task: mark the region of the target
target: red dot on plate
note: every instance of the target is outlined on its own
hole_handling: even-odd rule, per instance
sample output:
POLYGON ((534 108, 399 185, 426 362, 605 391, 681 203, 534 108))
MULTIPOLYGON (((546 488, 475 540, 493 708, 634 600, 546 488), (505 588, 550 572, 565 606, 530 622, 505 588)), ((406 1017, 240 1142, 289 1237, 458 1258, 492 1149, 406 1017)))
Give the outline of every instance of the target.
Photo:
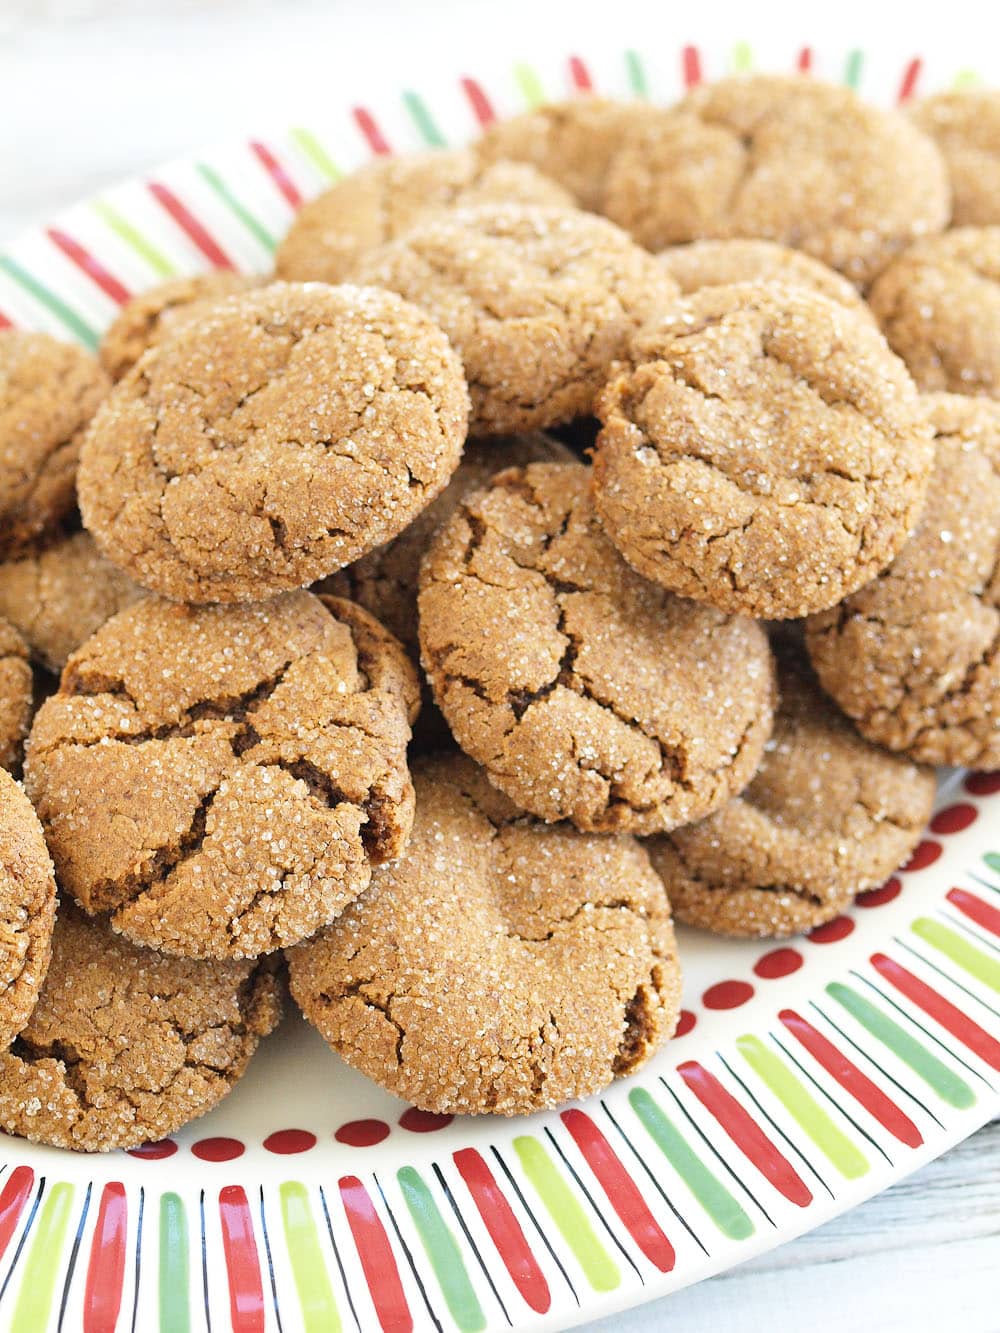
POLYGON ((855 924, 852 918, 841 915, 815 928, 809 932, 808 937, 812 942, 823 944, 837 942, 846 938, 853 932, 855 924))
POLYGON ((901 881, 894 875, 888 879, 882 886, 859 894, 855 900, 855 905, 861 908, 873 908, 892 901, 898 897, 902 889, 901 881))
POLYGON ((309 1131, 297 1129, 289 1129, 275 1132, 264 1139, 263 1145, 268 1151, 282 1155, 288 1155, 304 1152, 314 1147, 317 1142, 317 1136, 309 1131))
POLYGON ((907 863, 900 869, 905 872, 913 872, 929 867, 941 856, 943 850, 941 844, 935 841, 928 839, 920 842, 907 863))
POLYGON ((754 987, 745 981, 726 980, 713 985, 703 993, 702 1002, 705 1007, 712 1010, 726 1010, 738 1007, 750 1000, 754 994, 754 987))
POLYGON ((210 1162, 222 1162, 229 1161, 242 1156, 245 1151, 245 1145, 239 1140, 232 1138, 219 1136, 207 1138, 196 1142, 191 1149, 192 1154, 202 1160, 210 1162))
POLYGON ((161 1141, 146 1143, 127 1150, 128 1154, 134 1157, 145 1160, 161 1160, 173 1156, 178 1150, 178 1144, 169 1138, 161 1141))
POLYGON ((975 806, 966 802, 951 805, 939 811, 933 818, 930 825, 931 830, 937 834, 952 834, 962 831, 970 826, 977 818, 978 812, 975 806))
POLYGON ((763 979, 778 979, 790 975, 798 970, 803 964, 803 956, 795 949, 785 947, 775 949, 761 956, 754 965, 753 970, 756 975, 763 979))
POLYGON ((964 786, 971 794, 985 796, 1000 792, 1000 771, 969 774, 964 781, 964 786))
POLYGON ((679 1015, 674 1035, 675 1038, 683 1037, 695 1027, 696 1023, 696 1015, 688 1009, 682 1009, 679 1015))
POLYGON ((383 1121, 376 1119, 362 1119, 344 1123, 335 1131, 334 1138, 339 1142, 348 1146, 359 1147, 373 1146, 385 1140, 390 1135, 390 1126, 383 1121))
POLYGON ((399 1124, 406 1130, 417 1133, 426 1133, 435 1131, 443 1128, 450 1124, 454 1118, 452 1114, 438 1114, 419 1110, 411 1107, 404 1111, 399 1119, 399 1124))

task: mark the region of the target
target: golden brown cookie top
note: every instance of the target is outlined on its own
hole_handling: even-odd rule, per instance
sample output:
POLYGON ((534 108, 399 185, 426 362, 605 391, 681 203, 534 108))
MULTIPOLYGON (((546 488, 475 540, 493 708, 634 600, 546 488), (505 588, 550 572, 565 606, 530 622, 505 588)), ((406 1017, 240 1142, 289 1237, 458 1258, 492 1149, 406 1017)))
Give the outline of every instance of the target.
POLYGON ((113 380, 119 380, 137 362, 144 352, 187 322, 202 318, 212 304, 231 295, 262 285, 263 278, 222 270, 173 279, 147 289, 128 301, 105 332, 99 348, 99 361, 113 380))
POLYGON ((926 391, 944 391, 1000 397, 1000 226, 959 228, 917 244, 887 267, 872 287, 869 296, 871 308, 892 347, 905 360, 917 384, 926 391))
POLYGON ((928 396, 926 402, 936 438, 936 463, 925 510, 909 542, 886 572, 838 606, 809 620, 807 627, 808 650, 824 687, 870 739, 922 761, 987 769, 1000 765, 1000 403, 945 394, 928 396))
POLYGON ((377 871, 370 891, 328 930, 288 954, 294 999, 335 1049, 384 1087, 429 1111, 522 1114, 593 1093, 641 1065, 675 1027, 680 986, 669 904, 642 848, 631 837, 584 835, 566 826, 548 827, 519 814, 465 757, 453 756, 421 763, 415 770, 418 810, 411 842, 402 859, 377 871))
POLYGON ((708 818, 647 843, 653 866, 661 873, 677 919, 724 934, 754 937, 783 936, 810 929, 838 915, 859 892, 877 886, 911 854, 929 818, 935 790, 934 772, 883 750, 862 738, 848 719, 821 691, 806 660, 786 650, 778 653, 778 701, 774 729, 757 772, 745 790, 708 818))
POLYGON ((0 615, 0 770, 9 770, 17 767, 20 762, 23 742, 30 722, 33 694, 33 679, 28 657, 28 646, 16 628, 0 615))
POLYGON ((144 591, 101 554, 91 536, 84 531, 54 536, 52 540, 0 565, 0 614, 10 620, 25 639, 32 656, 57 675, 71 652, 112 616, 142 596, 144 591))
POLYGON ((0 769, 0 1049, 5 1050, 27 1021, 36 1002, 48 967, 56 902, 54 872, 39 820, 21 788, 8 773, 0 769))
POLYGON ((759 625, 674 596, 633 573, 601 531, 590 501, 588 469, 578 464, 535 464, 499 474, 487 489, 470 494, 434 540, 423 563, 419 603, 422 656, 438 704, 462 748, 485 767, 489 778, 523 808, 546 820, 568 819, 587 831, 655 832, 698 817, 722 803, 750 779, 771 726, 772 679, 769 647, 759 625))
POLYGON ((0 560, 23 549, 40 533, 53 527, 73 507, 80 436, 108 389, 109 381, 93 357, 75 345, 63 343, 45 334, 11 329, 0 331, 0 560))
POLYGON ((891 257, 920 236, 941 231, 949 221, 950 195, 944 163, 935 145, 901 114, 878 109, 861 101, 852 90, 801 77, 759 76, 729 78, 698 87, 657 119, 630 135, 609 167, 604 212, 652 250, 699 238, 761 237, 803 249, 860 284, 870 281, 891 257))
POLYGON ((835 603, 883 569, 903 545, 923 502, 934 451, 918 395, 906 370, 868 318, 802 288, 742 284, 703 289, 642 331, 633 344, 634 367, 621 368, 599 399, 598 413, 602 421, 594 464, 594 504, 610 537, 636 570, 679 593, 733 612, 771 618, 792 618, 835 603))
POLYGON ((405 758, 410 716, 419 700, 414 672, 400 646, 368 614, 352 604, 296 591, 266 603, 232 607, 188 607, 149 597, 111 620, 70 658, 57 693, 41 706, 29 740, 25 779, 45 828, 61 886, 91 914, 111 912, 111 925, 137 942, 188 957, 252 957, 298 941, 323 926, 367 886, 372 864, 398 855, 409 833, 413 797, 405 758))
POLYGON ((937 143, 946 163, 952 191, 952 226, 1000 224, 1000 91, 984 88, 968 88, 936 94, 917 103, 909 113, 914 123, 937 143))
POLYGON ((627 134, 659 118, 659 109, 641 101, 627 102, 588 96, 541 106, 517 116, 498 122, 489 128, 475 146, 477 153, 488 161, 508 159, 531 163, 548 177, 566 188, 580 207, 596 212, 603 211, 606 178, 610 164, 627 134))
POLYGON ((755 239, 712 240, 708 239, 671 247, 661 252, 658 258, 686 296, 704 287, 749 282, 765 282, 804 287, 870 317, 868 307, 855 286, 839 273, 806 253, 770 241, 755 239))
POLYGON ((463 361, 472 401, 471 434, 492 435, 542 428, 587 414, 614 358, 623 355, 636 328, 671 301, 677 288, 661 266, 611 223, 578 210, 496 206, 457 210, 422 219, 403 237, 371 253, 356 269, 359 280, 392 289, 423 308, 446 332, 463 361))
POLYGON ((135 946, 64 906, 55 925, 51 965, 37 1006, 8 1053, 0 1057, 0 1127, 30 1140, 82 1151, 102 1151, 161 1139, 212 1108, 239 1080, 259 1041, 278 1023, 281 1006, 280 984, 273 966, 251 962, 201 962, 167 957, 135 946))
POLYGON ((81 512, 102 551, 140 583, 181 601, 250 601, 318 579, 399 533, 443 487, 460 459, 469 401, 459 362, 442 334, 421 311, 388 292, 350 287, 280 283, 227 300, 150 351, 114 389, 87 432, 79 478, 81 512))
POLYGON ((350 278, 355 265, 369 251, 406 232, 424 213, 461 206, 509 203, 566 207, 574 203, 569 193, 526 162, 483 161, 471 150, 465 148, 408 154, 398 157, 377 158, 341 179, 301 209, 277 251, 275 262, 277 276, 288 280, 336 283, 350 278))

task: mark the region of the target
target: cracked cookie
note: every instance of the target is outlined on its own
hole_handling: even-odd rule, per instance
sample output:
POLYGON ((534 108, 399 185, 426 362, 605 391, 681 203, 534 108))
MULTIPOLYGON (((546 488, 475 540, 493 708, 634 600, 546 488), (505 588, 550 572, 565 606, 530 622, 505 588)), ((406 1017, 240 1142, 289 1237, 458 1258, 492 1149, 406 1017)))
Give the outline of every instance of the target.
POLYGON ((321 578, 398 534, 443 487, 459 461, 466 431, 468 398, 459 362, 443 334, 420 310, 387 291, 280 283, 222 302, 147 353, 115 387, 95 418, 82 448, 78 490, 84 522, 105 554, 143 585, 180 601, 215 602, 253 601, 321 578))
POLYGON ((80 348, 34 331, 0 330, 0 560, 24 550, 39 534, 53 527, 74 506, 76 474, 81 435, 109 388, 109 382, 94 358, 80 348))
POLYGON ((37 1000, 48 967, 56 903, 56 889, 52 864, 39 820, 23 791, 8 773, 0 769, 0 989, 0 1050, 5 1050, 27 1021, 37 1000))
POLYGON ((1000 224, 1000 92, 993 89, 968 88, 960 91, 942 92, 919 102, 908 112, 913 123, 936 142, 947 166, 952 194, 952 226, 1000 224))
POLYGON ((427 1111, 521 1115, 595 1093, 638 1068, 674 1030, 680 997, 680 977, 668 900, 640 845, 628 836, 597 837, 567 827, 543 825, 516 810, 467 758, 453 755, 419 763, 414 772, 418 807, 411 842, 401 859, 376 871, 370 890, 325 932, 288 953, 291 993, 308 1018, 337 1052, 383 1087, 427 1111))
POLYGON ((366 253, 406 232, 424 213, 452 207, 510 203, 566 207, 574 203, 569 193, 528 163, 503 161, 483 162, 471 149, 454 149, 375 159, 361 167, 303 206, 278 249, 275 260, 276 276, 289 280, 337 283, 350 277, 353 267, 366 253))
POLYGON ((423 562, 419 603, 421 652, 434 695, 460 746, 484 766, 491 781, 524 809, 547 821, 569 820, 585 831, 653 833, 699 818, 740 790, 753 775, 771 728, 773 684, 770 650, 763 630, 753 622, 675 596, 632 572, 603 533, 592 508, 588 468, 575 464, 536 464, 498 474, 489 488, 470 494, 437 536, 423 562))
POLYGON ((391 289, 424 308, 448 335, 464 363, 472 402, 471 434, 494 435, 543 428, 588 414, 613 360, 624 354, 636 329, 675 297, 676 285, 660 265, 610 222, 576 210, 511 206, 456 210, 420 220, 406 235, 367 255, 355 271, 359 280, 391 289))
POLYGON ((1000 764, 1000 402, 942 394, 926 399, 936 438, 936 461, 926 508, 913 535, 889 569, 838 606, 807 621, 807 646, 822 685, 870 740, 926 763, 992 769, 1000 764))
POLYGON ((882 883, 915 848, 930 815, 936 786, 933 771, 888 753, 860 737, 850 722, 820 689, 803 654, 778 651, 778 701, 773 732, 757 772, 744 791, 706 819, 651 840, 646 845, 655 869, 661 875, 677 919, 721 934, 748 937, 781 937, 808 930, 840 914, 858 893, 882 883))
POLYGON ((866 105, 849 89, 799 77, 755 76, 731 78, 700 86, 654 120, 630 134, 609 165, 603 211, 651 250, 702 238, 759 237, 804 250, 860 284, 869 282, 891 257, 919 237, 943 230, 949 220, 950 194, 944 162, 935 144, 902 115, 866 105))
POLYGON ((0 1056, 0 1128, 35 1142, 92 1153, 159 1140, 210 1110, 236 1085, 260 1041, 277 1025, 281 1010, 281 984, 271 962, 204 962, 166 957, 116 937, 105 925, 87 920, 64 905, 55 924, 49 970, 36 1007, 8 1052, 0 1056))
POLYGON ((701 289, 640 333, 632 345, 633 366, 620 368, 598 400, 599 432, 593 470, 595 507, 609 537, 637 571, 678 593, 729 611, 772 619, 793 618, 832 605, 879 573, 902 547, 922 505, 933 458, 930 434, 913 381, 869 319, 803 288, 744 284, 701 289))
POLYGON ((0 616, 0 770, 13 768, 20 762, 23 740, 28 730, 33 704, 34 682, 28 658, 28 647, 14 626, 0 616))
POLYGON ((508 160, 530 163, 570 192, 579 207, 598 213, 603 211, 605 187, 609 166, 628 133, 659 119, 660 110, 643 101, 621 102, 589 96, 541 106, 523 114, 497 122, 486 131, 474 147, 480 157, 489 161, 508 160))
POLYGON ((1000 397, 1000 226, 959 228, 914 246, 885 269, 868 294, 871 308, 892 348, 903 358, 917 384, 925 390, 1000 397))
POLYGON ((25 639, 32 657, 57 675, 61 671, 68 656, 113 615, 143 596, 143 591, 101 554, 92 538, 84 531, 57 536, 47 544, 27 551, 0 566, 0 616, 6 617, 25 639))
POLYGON ((399 644, 366 612, 351 603, 295 591, 267 603, 233 607, 189 607, 150 597, 114 617, 69 659, 58 690, 38 711, 28 744, 26 784, 42 821, 61 885, 90 914, 110 913, 111 926, 139 944, 190 957, 253 957, 299 941, 329 922, 368 886, 372 865, 398 855, 408 836, 414 805, 405 752, 419 696, 414 671, 399 644))
POLYGON ((99 349, 99 361, 113 380, 121 379, 148 349, 187 323, 200 319, 218 300, 261 286, 265 279, 224 270, 218 270, 170 280, 143 291, 126 303, 104 334, 99 349))

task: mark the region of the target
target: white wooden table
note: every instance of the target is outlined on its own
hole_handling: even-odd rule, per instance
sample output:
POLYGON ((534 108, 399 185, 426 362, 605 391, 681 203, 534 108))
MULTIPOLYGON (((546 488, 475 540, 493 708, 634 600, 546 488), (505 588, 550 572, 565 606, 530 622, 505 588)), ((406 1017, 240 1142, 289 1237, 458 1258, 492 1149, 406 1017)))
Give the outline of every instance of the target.
MULTIPOLYGON (((0 239, 114 180, 202 143, 262 127, 320 121, 331 94, 360 93, 371 80, 414 78, 426 88, 437 71, 453 74, 456 55, 475 64, 478 52, 524 57, 539 26, 565 28, 567 49, 605 39, 612 9, 622 47, 655 25, 675 43, 720 25, 738 34, 753 23, 744 5, 701 0, 691 13, 670 18, 666 6, 629 0, 552 4, 544 0, 309 0, 0 0, 0 239)), ((591 1326, 605 1333, 638 1333, 769 1328, 920 1333, 954 1328, 962 1333, 997 1333, 1000 1328, 1000 1122, 995 1122, 952 1153, 852 1213, 746 1266, 640 1310, 591 1326)), ((946 13, 907 9, 907 40, 912 50, 955 47, 957 65, 970 59, 970 44, 1000 37, 993 8, 951 0, 946 13)), ((842 0, 805 20, 800 6, 783 4, 797 41, 819 43, 826 33, 848 33, 847 42, 868 40, 879 11, 861 0, 842 0)))

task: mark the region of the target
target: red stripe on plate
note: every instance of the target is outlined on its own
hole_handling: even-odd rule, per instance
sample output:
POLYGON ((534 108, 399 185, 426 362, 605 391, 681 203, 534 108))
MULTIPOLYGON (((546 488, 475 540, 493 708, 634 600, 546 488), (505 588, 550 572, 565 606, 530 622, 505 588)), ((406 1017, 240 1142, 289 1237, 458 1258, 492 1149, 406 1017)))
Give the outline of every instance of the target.
POLYGON ((495 122, 497 118, 495 110, 481 86, 475 79, 468 77, 463 77, 460 82, 476 118, 481 126, 485 127, 495 122))
POLYGON ((131 292, 75 239, 59 229, 50 226, 46 233, 52 242, 70 261, 90 278, 107 296, 121 306, 131 299, 131 292))
POLYGON ((1000 936, 1000 910, 969 891, 957 887, 950 890, 947 895, 948 900, 966 916, 991 933, 1000 936))
POLYGON ((915 58, 908 62, 903 75, 898 93, 898 101, 902 103, 913 97, 922 68, 922 62, 920 58, 915 58))
POLYGON ((0 309, 0 329, 5 329, 14 327, 12 320, 0 309))
POLYGON ((702 73, 700 53, 696 47, 690 45, 684 47, 682 53, 682 68, 685 87, 691 88, 702 82, 702 73))
POLYGON ((151 194, 186 235, 216 269, 234 269, 235 265, 219 244, 207 229, 176 196, 170 189, 159 182, 152 181, 147 184, 151 194))
POLYGON ((0 1257, 4 1253, 15 1229, 26 1202, 31 1193, 34 1182, 34 1174, 31 1168, 24 1166, 18 1166, 12 1171, 0 1193, 0 1257))
POLYGON ((811 48, 807 46, 801 49, 797 58, 796 66, 799 73, 808 74, 812 71, 813 55, 811 48))
POLYGON ((94 1230, 83 1298, 83 1333, 114 1333, 120 1311, 125 1263, 128 1208, 125 1186, 120 1182, 109 1182, 104 1186, 94 1230))
POLYGON ((413 1321, 401 1283, 395 1259, 384 1228, 370 1197, 358 1177, 344 1176, 338 1182, 341 1198, 379 1321, 384 1333, 411 1333, 413 1321))
POLYGON ((576 90, 585 93, 593 92, 593 82, 587 66, 579 56, 570 56, 569 61, 569 69, 572 82, 576 90))
POLYGON ((882 953, 872 954, 870 961, 879 973, 909 999, 994 1069, 1000 1073, 1000 1043, 959 1009, 930 986, 901 965, 882 953))
POLYGON ((366 108, 358 106, 353 109, 353 115, 372 152, 377 155, 390 155, 392 151, 380 128, 371 113, 366 108))
POLYGON ((231 1323, 234 1333, 262 1333, 265 1327, 264 1301, 259 1258, 247 1196, 243 1188, 238 1186, 225 1186, 219 1192, 219 1207, 223 1246, 229 1283, 231 1323))
POLYGON ((291 207, 296 210, 302 205, 302 196, 275 155, 263 142, 251 141, 250 148, 274 182, 279 191, 291 207))
POLYGON ((527 1242, 522 1228, 484 1159, 477 1150, 469 1148, 454 1152, 453 1159, 506 1269, 521 1295, 530 1308, 540 1314, 547 1313, 551 1304, 551 1295, 546 1279, 527 1242))

